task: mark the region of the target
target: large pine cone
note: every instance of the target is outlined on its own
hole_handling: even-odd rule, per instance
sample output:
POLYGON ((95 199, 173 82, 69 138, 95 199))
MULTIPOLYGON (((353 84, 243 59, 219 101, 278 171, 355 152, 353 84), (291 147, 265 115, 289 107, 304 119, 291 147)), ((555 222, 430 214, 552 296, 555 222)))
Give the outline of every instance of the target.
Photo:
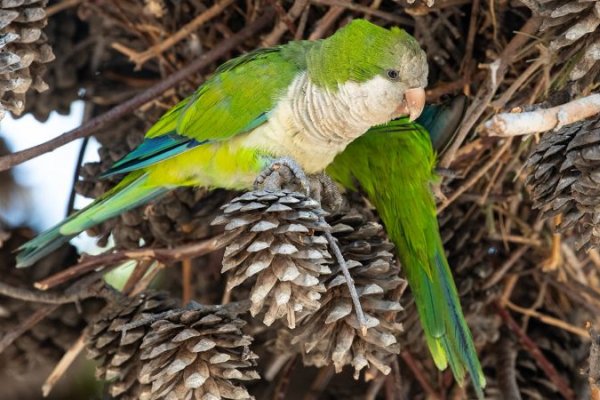
POLYGON ((569 79, 574 81, 580 79, 589 74, 591 83, 597 80, 600 64, 600 17, 600 1, 596 0, 536 0, 537 12, 545 18, 540 29, 550 40, 550 50, 555 53, 560 63, 566 66, 569 79))
POLYGON ((542 210, 544 217, 551 217, 561 214, 563 218, 557 229, 562 232, 575 231, 575 243, 577 248, 596 246, 600 243, 600 214, 599 210, 600 200, 600 119, 579 122, 565 127, 558 131, 545 134, 528 159, 526 164, 529 169, 527 180, 535 207, 542 210))
POLYGON ((151 315, 171 309, 175 306, 175 302, 164 293, 149 292, 141 294, 133 298, 128 298, 108 306, 87 330, 87 357, 100 361, 95 371, 97 377, 108 381, 110 395, 123 400, 132 399, 139 399, 142 392, 142 387, 138 381, 138 375, 142 367, 139 357, 142 340, 150 327, 144 325, 125 331, 120 330, 124 325, 141 320, 151 315))
POLYGON ((47 22, 45 9, 47 0, 5 0, 0 3, 0 47, 2 51, 0 55, 0 115, 7 109, 18 116, 24 110, 26 93, 30 88, 40 92, 49 88, 42 78, 44 71, 43 65, 53 60, 54 55, 45 35, 42 31, 47 22))
POLYGON ((393 256, 393 245, 387 240, 382 226, 377 222, 366 207, 360 210, 350 210, 346 213, 329 219, 333 234, 337 238, 351 275, 354 280, 369 327, 365 336, 360 333, 360 329, 345 279, 338 266, 331 276, 322 276, 322 281, 327 287, 327 292, 323 295, 321 308, 317 312, 308 315, 301 322, 299 327, 291 333, 291 339, 285 331, 282 336, 288 339, 302 354, 305 365, 323 366, 333 364, 337 372, 341 372, 343 365, 353 365, 356 379, 363 368, 373 367, 385 374, 390 372, 389 364, 393 355, 399 353, 400 348, 396 338, 402 333, 402 325, 396 322, 396 313, 402 309, 399 299, 407 283, 399 276, 400 269, 393 256))
POLYGON ((191 310, 154 322, 140 347, 143 366, 139 375, 139 380, 144 386, 144 393, 139 399, 157 400, 162 399, 252 399, 245 387, 233 382, 260 379, 254 368, 256 356, 249 348, 253 338, 243 334, 241 328, 246 324, 225 306, 216 306, 210 307, 194 306, 191 310))
POLYGON ((327 264, 331 262, 326 240, 322 233, 330 227, 320 219, 325 213, 317 202, 302 194, 286 190, 276 191, 260 190, 246 193, 223 207, 223 215, 217 218, 212 224, 225 225, 225 231, 230 232, 229 239, 234 238, 232 243, 225 249, 222 272, 230 272, 226 289, 230 290, 250 279, 253 286, 249 296, 252 303, 250 311, 253 317, 266 308, 263 321, 267 326, 277 320, 285 317, 288 327, 294 328, 298 317, 304 313, 316 311, 320 305, 320 299, 325 290, 325 285, 320 281, 321 276, 331 272, 327 264))

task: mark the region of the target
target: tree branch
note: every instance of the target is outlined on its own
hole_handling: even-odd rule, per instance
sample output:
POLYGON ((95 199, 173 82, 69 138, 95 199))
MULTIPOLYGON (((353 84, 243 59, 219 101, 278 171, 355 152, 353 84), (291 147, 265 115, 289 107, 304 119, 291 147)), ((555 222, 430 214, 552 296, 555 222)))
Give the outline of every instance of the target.
POLYGON ((167 90, 175 86, 186 78, 221 58, 240 44, 253 36, 272 21, 273 11, 270 7, 267 12, 246 26, 233 36, 180 70, 176 72, 150 88, 101 115, 94 118, 77 128, 70 130, 55 138, 41 144, 0 158, 0 171, 6 170, 14 166, 56 149, 68 143, 77 139, 90 136, 106 125, 130 113, 136 109, 160 96, 167 90))
POLYGON ((531 112, 513 113, 505 113, 497 114, 485 123, 483 132, 491 136, 509 137, 530 134, 547 131, 553 129, 557 130, 564 126, 590 117, 600 113, 600 94, 592 94, 592 95, 572 101, 571 102, 547 109, 539 109, 531 112))
POLYGON ((13 287, 13 286, 0 282, 0 295, 5 296, 24 301, 58 305, 77 302, 86 298, 95 297, 105 297, 106 294, 104 293, 102 288, 98 289, 94 289, 93 287, 87 287, 71 293, 67 291, 64 293, 50 293, 31 290, 24 288, 13 287))
POLYGON ((131 250, 110 251, 96 256, 87 256, 79 263, 42 280, 35 283, 35 287, 41 290, 46 290, 102 266, 117 264, 131 259, 142 260, 156 260, 165 263, 196 257, 209 253, 228 244, 227 235, 222 235, 200 242, 181 246, 173 248, 146 248, 131 250))

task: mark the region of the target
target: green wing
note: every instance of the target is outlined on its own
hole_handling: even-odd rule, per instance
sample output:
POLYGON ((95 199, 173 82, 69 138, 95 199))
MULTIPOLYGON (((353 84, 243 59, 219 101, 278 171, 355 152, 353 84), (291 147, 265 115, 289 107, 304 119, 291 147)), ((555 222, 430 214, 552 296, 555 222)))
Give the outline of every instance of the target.
POLYGON ((266 121, 270 112, 296 76, 303 70, 302 55, 309 45, 305 42, 293 42, 286 45, 274 48, 260 49, 228 61, 216 70, 215 74, 199 87, 195 93, 181 102, 163 116, 145 135, 149 139, 173 133, 193 139, 199 142, 224 140, 238 134, 250 131, 266 121))
POLYGON ((144 142, 102 175, 103 177, 139 170, 208 142, 221 141, 253 129, 267 121, 270 113, 298 73, 305 69, 305 52, 312 46, 312 42, 292 42, 283 46, 257 50, 224 63, 195 93, 182 101, 171 109, 148 131, 144 142))

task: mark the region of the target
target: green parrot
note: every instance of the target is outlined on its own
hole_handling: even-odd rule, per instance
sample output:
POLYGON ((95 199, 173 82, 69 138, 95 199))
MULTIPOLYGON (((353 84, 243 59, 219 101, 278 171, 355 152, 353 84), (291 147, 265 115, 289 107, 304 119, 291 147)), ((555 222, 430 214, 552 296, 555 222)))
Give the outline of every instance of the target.
MULTIPOLYGON (((326 170, 332 179, 348 190, 362 190, 376 209, 386 228, 387 233, 395 245, 414 297, 429 350, 437 367, 443 371, 449 364, 456 379, 462 386, 466 372, 470 375, 478 397, 482 399, 485 380, 469 329, 464 319, 458 295, 445 254, 438 226, 435 200, 430 186, 437 178, 435 172, 436 158, 429 134, 423 127, 404 117, 373 128, 350 144, 345 151, 339 154, 326 170)), ((426 108, 425 117, 437 114, 436 109, 429 113, 426 108)), ((438 124, 437 129, 443 128, 438 124)))
POLYGON ((276 47, 259 49, 226 62, 190 96, 171 109, 148 131, 142 144, 114 165, 104 176, 126 174, 120 183, 86 207, 22 246, 16 260, 19 267, 29 266, 81 232, 105 220, 151 200, 175 188, 185 186, 200 186, 212 188, 250 189, 259 173, 278 159, 289 158, 308 174, 321 172, 351 142, 372 127, 406 114, 413 120, 420 114, 424 106, 428 69, 425 53, 414 38, 399 28, 385 29, 364 20, 354 20, 328 38, 317 41, 297 41, 276 47))

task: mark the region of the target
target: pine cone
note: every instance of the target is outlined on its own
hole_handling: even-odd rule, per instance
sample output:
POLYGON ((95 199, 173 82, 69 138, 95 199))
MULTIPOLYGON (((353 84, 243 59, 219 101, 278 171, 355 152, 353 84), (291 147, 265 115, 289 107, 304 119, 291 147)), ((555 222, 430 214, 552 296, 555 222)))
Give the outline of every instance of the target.
MULTIPOLYGON (((559 63, 567 66, 568 78, 573 81, 581 79, 588 74, 597 75, 600 64, 600 28, 600 1, 596 0, 537 0, 534 4, 537 8, 537 13, 544 17, 540 30, 550 41, 550 50, 555 54, 559 63)), ((597 77, 591 76, 592 81, 597 81, 597 77)))
POLYGON ((97 378, 109 381, 109 392, 112 396, 123 400, 132 399, 139 399, 143 389, 137 379, 142 366, 139 357, 143 337, 149 330, 149 326, 141 326, 122 332, 121 327, 129 323, 141 320, 153 314, 172 309, 175 305, 175 301, 170 299, 166 293, 148 292, 139 295, 133 298, 127 298, 119 302, 108 306, 87 330, 87 357, 99 361, 96 371, 97 378))
POLYGON ((91 51, 90 44, 98 43, 91 37, 89 25, 78 18, 76 8, 70 8, 53 15, 49 20, 44 31, 48 38, 48 44, 52 46, 56 59, 48 65, 44 78, 48 85, 48 89, 42 93, 36 93, 28 92, 26 103, 25 113, 31 113, 38 121, 46 121, 52 111, 65 115, 69 114, 71 103, 80 98, 81 93, 94 79, 91 63, 92 55, 97 56, 97 51, 91 51))
POLYGON ((0 3, 0 49, 2 49, 0 60, 0 111, 8 110, 17 115, 21 114, 24 109, 26 92, 31 88, 39 92, 45 91, 48 87, 42 78, 44 71, 43 65, 53 60, 54 56, 51 48, 47 43, 47 37, 43 34, 42 29, 47 23, 45 8, 48 0, 5 0, 0 3))
POLYGON ((253 316, 266 309, 262 322, 270 326, 274 321, 286 317, 287 327, 294 328, 298 316, 306 312, 314 312, 319 308, 321 295, 326 291, 324 284, 320 282, 321 276, 331 272, 327 265, 331 262, 325 237, 321 233, 329 227, 319 219, 325 214, 317 202, 304 195, 287 190, 275 191, 260 190, 246 193, 222 207, 224 214, 216 219, 212 224, 221 225, 225 224, 225 231, 230 232, 229 239, 233 241, 225 250, 222 272, 230 271, 227 286, 228 291, 250 279, 253 286, 249 296, 252 303, 250 311, 253 316))
POLYGON ((329 218, 333 234, 337 238, 348 267, 357 289, 369 328, 366 335, 362 337, 344 276, 338 266, 331 276, 325 276, 321 278, 328 291, 322 297, 322 307, 316 312, 308 315, 301 322, 299 327, 291 333, 291 343, 300 347, 305 365, 322 366, 334 364, 337 373, 341 372, 344 365, 353 365, 356 379, 363 368, 371 366, 387 375, 390 371, 389 363, 393 354, 398 354, 400 349, 396 339, 402 332, 402 325, 395 322, 395 314, 402 309, 399 298, 407 284, 399 275, 400 269, 393 256, 393 245, 387 240, 382 226, 375 219, 367 208, 359 210, 353 209, 344 214, 329 218))
POLYGON ((139 380, 145 387, 141 399, 153 400, 158 399, 248 399, 252 398, 244 387, 233 382, 260 379, 254 368, 256 356, 248 347, 252 341, 252 337, 243 334, 241 329, 246 323, 238 318, 233 312, 222 306, 208 307, 199 307, 153 323, 141 346, 141 359, 144 365, 139 373, 139 380))
POLYGON ((526 165, 530 171, 527 180, 535 207, 542 210, 543 216, 547 218, 562 214, 562 221, 557 227, 560 232, 574 231, 576 235, 575 244, 577 248, 597 246, 600 242, 600 214, 599 210, 600 200, 600 190, 598 174, 600 170, 600 119, 584 121, 567 126, 558 131, 545 134, 528 159, 526 165))

